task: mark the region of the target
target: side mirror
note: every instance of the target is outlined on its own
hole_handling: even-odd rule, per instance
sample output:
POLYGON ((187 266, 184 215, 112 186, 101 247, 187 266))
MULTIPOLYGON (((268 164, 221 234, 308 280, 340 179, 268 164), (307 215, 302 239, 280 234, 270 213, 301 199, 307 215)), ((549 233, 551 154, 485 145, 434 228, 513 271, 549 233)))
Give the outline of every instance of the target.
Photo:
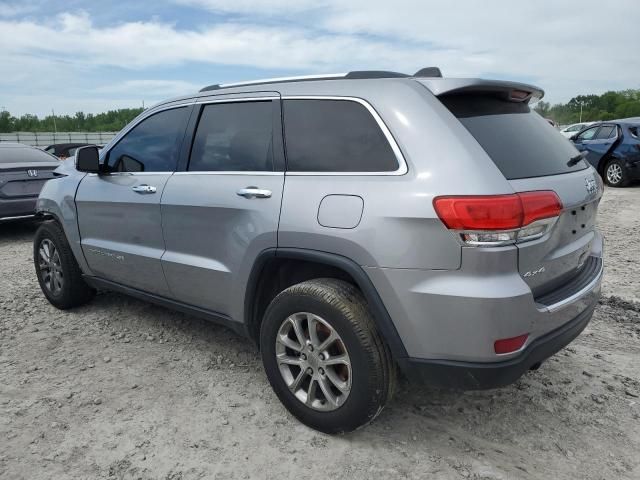
POLYGON ((578 134, 574 134, 574 135, 570 137, 570 140, 574 142, 576 142, 578 138, 578 134))
POLYGON ((76 152, 76 168, 78 171, 90 173, 100 173, 99 154, 98 146, 92 146, 79 147, 76 152))

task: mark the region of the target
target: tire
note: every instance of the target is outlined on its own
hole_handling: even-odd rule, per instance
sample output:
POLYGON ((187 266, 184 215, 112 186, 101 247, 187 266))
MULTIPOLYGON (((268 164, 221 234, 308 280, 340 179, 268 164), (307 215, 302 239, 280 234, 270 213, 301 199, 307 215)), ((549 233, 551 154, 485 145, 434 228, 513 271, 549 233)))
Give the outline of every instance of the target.
POLYGON ((624 166, 621 161, 616 159, 612 159, 606 163, 603 176, 606 184, 612 187, 622 187, 627 186, 629 182, 628 175, 624 166))
POLYGON ((265 312, 260 333, 260 342, 262 359, 267 376, 277 396, 291 414, 307 426, 324 433, 333 434, 352 431, 369 423, 379 414, 392 396, 396 380, 396 369, 388 348, 378 333, 364 297, 356 287, 349 283, 334 279, 314 279, 289 287, 276 296, 265 312), (294 325, 296 321, 308 343, 306 347, 296 350, 302 342, 292 340, 299 338, 294 325), (335 334, 338 336, 324 350, 321 345, 335 334), (297 360, 301 366, 285 363, 297 360), (329 385, 329 395, 324 394, 329 385), (349 365, 338 363, 345 360, 349 365), (301 374, 304 378, 297 383, 301 374), (310 386, 315 382, 315 390, 310 386), (296 390, 296 384, 302 385, 296 390))
POLYGON ((34 264, 39 284, 45 296, 50 303, 57 308, 64 310, 85 304, 93 298, 95 291, 83 280, 81 271, 70 248, 63 231, 56 221, 48 221, 40 225, 34 237, 34 264), (52 257, 50 262, 46 261, 47 254, 52 257))

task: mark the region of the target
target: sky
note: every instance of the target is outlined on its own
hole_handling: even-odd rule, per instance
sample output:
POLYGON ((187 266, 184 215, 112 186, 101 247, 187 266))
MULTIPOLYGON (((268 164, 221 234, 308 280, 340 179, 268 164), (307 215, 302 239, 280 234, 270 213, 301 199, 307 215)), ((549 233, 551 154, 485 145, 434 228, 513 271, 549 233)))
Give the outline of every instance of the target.
POLYGON ((89 0, 0 0, 0 105, 14 114, 73 114, 78 111, 95 113, 117 108, 147 106, 164 99, 197 91, 205 85, 283 76, 342 72, 371 69, 413 73, 425 66, 438 66, 447 77, 481 77, 522 81, 538 85, 546 91, 545 101, 564 102, 577 95, 640 87, 640 6, 637 0, 483 0, 432 1, 428 0, 89 0))

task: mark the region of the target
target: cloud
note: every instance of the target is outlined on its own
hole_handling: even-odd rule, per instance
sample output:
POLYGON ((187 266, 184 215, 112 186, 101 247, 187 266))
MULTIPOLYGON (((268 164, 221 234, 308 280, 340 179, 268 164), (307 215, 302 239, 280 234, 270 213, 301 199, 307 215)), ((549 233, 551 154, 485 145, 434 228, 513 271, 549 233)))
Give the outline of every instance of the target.
MULTIPOLYGON (((191 62, 246 66, 276 69, 304 69, 316 71, 339 67, 372 65, 409 67, 415 65, 417 58, 426 57, 426 52, 416 46, 399 49, 395 44, 351 35, 320 33, 311 34, 302 28, 233 23, 225 23, 198 30, 180 30, 169 24, 156 21, 124 23, 113 27, 95 28, 87 13, 77 14, 64 13, 57 18, 57 25, 24 21, 20 22, 0 21, 0 43, 6 46, 0 57, 13 54, 36 53, 53 58, 66 58, 77 63, 114 66, 135 70, 166 65, 179 65, 191 62)), ((436 56, 442 56, 444 52, 432 52, 436 56)))
POLYGON ((21 3, 4 3, 0 4, 0 17, 14 17, 30 13, 36 10, 36 6, 27 2, 21 3))
POLYGON ((108 99, 143 98, 148 101, 198 89, 193 72, 206 70, 206 82, 252 79, 241 72, 268 72, 267 76, 372 69, 388 69, 412 73, 425 66, 439 66, 446 76, 486 76, 528 81, 543 86, 550 101, 565 101, 577 94, 639 87, 640 57, 635 54, 640 16, 635 0, 619 0, 614 10, 595 0, 541 0, 529 2, 459 0, 452 4, 414 0, 234 0, 174 0, 161 15, 141 7, 135 17, 123 18, 124 4, 114 3, 115 17, 96 13, 94 4, 86 4, 91 11, 52 11, 43 17, 27 16, 19 3, 0 5, 0 64, 4 65, 0 83, 3 104, 16 102, 31 90, 67 98, 108 99))
POLYGON ((118 83, 112 83, 95 88, 94 92, 101 94, 103 93, 114 94, 123 94, 128 95, 143 92, 147 95, 162 97, 170 97, 184 95, 194 92, 202 88, 202 85, 186 81, 172 80, 167 80, 144 79, 140 80, 129 80, 118 83))

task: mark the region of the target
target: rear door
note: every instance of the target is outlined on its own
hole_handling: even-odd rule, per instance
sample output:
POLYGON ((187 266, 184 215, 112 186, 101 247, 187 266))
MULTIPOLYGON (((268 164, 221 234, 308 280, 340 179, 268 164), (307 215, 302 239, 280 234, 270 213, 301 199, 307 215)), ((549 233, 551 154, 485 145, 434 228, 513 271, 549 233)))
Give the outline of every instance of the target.
POLYGON ((252 93, 251 98, 225 95, 225 99, 214 98, 197 105, 193 115, 192 142, 183 168, 168 180, 162 199, 163 232, 167 250, 161 259, 172 296, 182 302, 241 320, 247 278, 256 258, 264 249, 277 247, 277 234, 284 179, 284 158, 282 140, 279 94, 275 92, 252 93))
POLYGON ((598 168, 599 162, 615 145, 619 136, 618 127, 614 124, 605 124, 600 126, 593 138, 589 140, 585 148, 588 152, 586 159, 594 168, 598 168))
POLYGON ((95 276, 147 292, 168 297, 168 289, 160 261, 165 248, 162 232, 160 208, 160 200, 167 181, 175 171, 180 149, 192 106, 181 106, 167 109, 149 115, 127 132, 106 154, 105 160, 109 174, 87 174, 80 184, 76 196, 79 227, 83 252, 90 269, 95 276))
MULTIPOLYGON (((570 162, 578 153, 575 148, 541 117, 530 109, 526 103, 509 101, 496 96, 467 94, 441 98, 443 102, 459 119, 488 154, 516 192, 543 190, 554 190, 562 202, 563 211, 551 230, 539 239, 517 244, 518 250, 518 268, 524 280, 532 289, 536 296, 547 292, 577 273, 588 257, 596 239, 595 222, 597 207, 602 192, 600 179, 595 171, 584 161, 570 162)), ((598 126, 581 134, 582 141, 588 141, 597 133, 598 126)))

